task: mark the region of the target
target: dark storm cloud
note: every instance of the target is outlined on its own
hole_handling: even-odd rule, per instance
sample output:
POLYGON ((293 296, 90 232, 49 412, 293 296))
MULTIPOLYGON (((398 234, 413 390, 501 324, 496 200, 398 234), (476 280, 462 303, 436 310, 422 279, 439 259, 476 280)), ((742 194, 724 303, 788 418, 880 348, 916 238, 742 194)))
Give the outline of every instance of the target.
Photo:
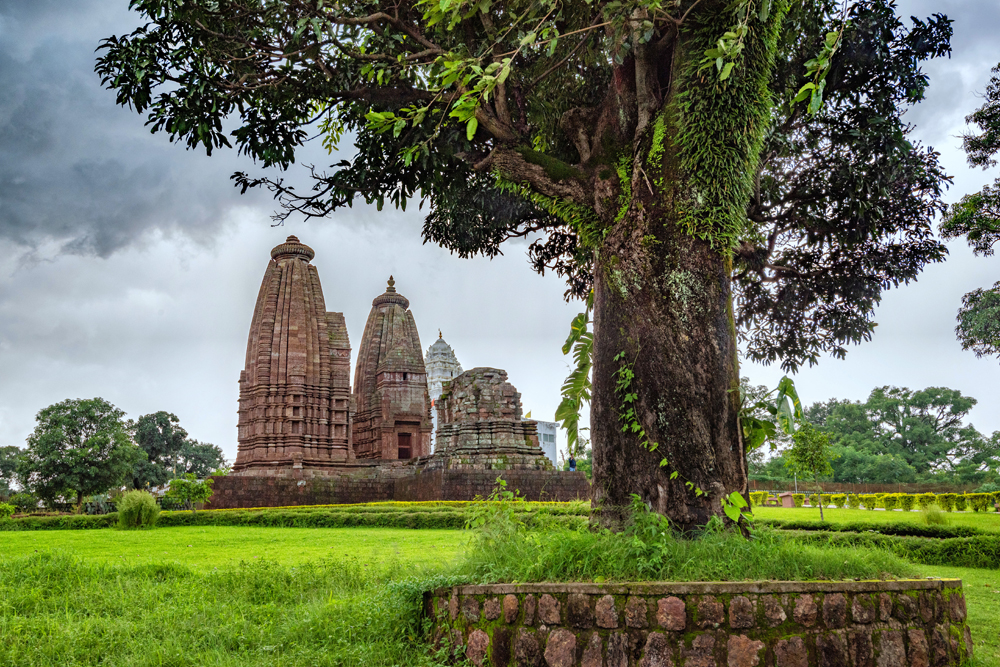
POLYGON ((165 135, 149 135, 140 116, 115 104, 114 92, 102 89, 94 71, 95 49, 102 38, 130 31, 139 17, 127 11, 125 1, 99 0, 48 2, 33 0, 9 0, 0 5, 0 238, 30 247, 55 240, 65 253, 107 255, 128 245, 155 229, 209 236, 223 220, 226 209, 235 204, 263 203, 261 196, 240 197, 227 178, 234 170, 253 167, 230 152, 210 158, 169 143, 165 135))

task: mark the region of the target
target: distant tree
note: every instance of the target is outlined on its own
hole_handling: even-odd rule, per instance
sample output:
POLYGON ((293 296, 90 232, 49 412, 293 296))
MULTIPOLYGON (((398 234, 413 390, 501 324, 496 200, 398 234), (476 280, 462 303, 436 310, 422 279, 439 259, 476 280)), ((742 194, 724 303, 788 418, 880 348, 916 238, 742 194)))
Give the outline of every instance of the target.
POLYGON ((123 412, 102 398, 88 399, 69 399, 41 410, 36 417, 37 425, 27 441, 28 447, 18 461, 17 472, 18 478, 22 486, 49 503, 60 496, 75 493, 78 513, 86 496, 104 492, 127 481, 138 462, 146 455, 131 440, 123 412))
MULTIPOLYGON (((793 444, 786 454, 786 467, 791 471, 803 477, 811 477, 818 485, 821 478, 832 474, 831 460, 834 454, 830 446, 827 434, 819 430, 811 424, 805 422, 795 433, 792 437, 793 444)), ((819 499, 820 519, 824 520, 822 504, 822 492, 820 488, 819 499)))
POLYGON ((225 469, 225 458, 221 448, 213 444, 200 442, 193 439, 187 439, 178 459, 178 471, 187 474, 193 474, 197 477, 202 478, 214 474, 216 470, 225 469))
POLYGON ((141 416, 134 424, 133 433, 136 444, 146 453, 147 459, 139 462, 132 475, 132 487, 138 489, 163 485, 177 474, 175 468, 176 462, 185 445, 188 434, 179 424, 179 420, 176 415, 162 411, 141 416))
POLYGON ((208 501, 212 495, 212 487, 214 480, 210 478, 201 481, 197 480, 194 474, 188 473, 181 477, 170 480, 169 489, 166 494, 167 497, 182 504, 194 513, 196 504, 208 501))
POLYGON ((850 446, 841 446, 833 445, 832 450, 836 458, 832 459, 833 481, 843 483, 910 483, 916 480, 916 470, 901 457, 889 454, 873 454, 867 451, 860 451, 850 446))
POLYGON ((11 495, 13 492, 11 485, 15 481, 18 459, 22 452, 21 449, 15 446, 0 447, 0 497, 5 498, 11 495))
POLYGON ((914 481, 944 474, 958 480, 975 481, 1000 464, 993 442, 1000 432, 990 438, 978 432, 966 419, 976 400, 948 387, 929 387, 918 391, 886 386, 874 389, 865 402, 833 400, 811 406, 805 410, 806 419, 828 434, 831 442, 843 457, 834 465, 836 481, 855 481, 890 483, 914 481))
POLYGON ((160 486, 180 475, 191 473, 198 477, 205 477, 225 462, 221 448, 214 445, 190 439, 186 430, 181 427, 177 415, 161 411, 139 417, 133 428, 134 440, 146 453, 148 459, 138 464, 132 476, 132 488, 143 488, 160 486))
MULTIPOLYGON (((979 192, 965 196, 948 210, 941 224, 942 235, 946 238, 965 237, 976 255, 985 256, 994 255, 994 246, 1000 239, 1000 177, 991 185, 987 185, 979 192)), ((991 288, 980 288, 965 295, 957 319, 956 333, 964 349, 974 351, 978 358, 995 354, 1000 359, 1000 280, 991 288)), ((983 105, 965 119, 967 123, 978 126, 980 133, 967 133, 964 138, 964 146, 970 165, 986 169, 997 165, 997 155, 1000 151, 1000 64, 991 70, 994 74, 987 87, 983 105)))

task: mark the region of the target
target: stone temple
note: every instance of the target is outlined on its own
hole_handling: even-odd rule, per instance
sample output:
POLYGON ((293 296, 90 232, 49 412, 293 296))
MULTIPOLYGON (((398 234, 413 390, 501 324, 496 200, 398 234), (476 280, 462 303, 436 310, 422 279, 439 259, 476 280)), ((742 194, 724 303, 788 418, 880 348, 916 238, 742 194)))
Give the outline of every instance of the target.
POLYGON ((415 320, 408 299, 396 291, 391 275, 385 292, 375 298, 359 345, 352 392, 350 384, 351 349, 344 313, 328 311, 317 269, 312 263, 316 252, 291 235, 273 249, 260 288, 249 331, 245 367, 239 378, 238 451, 231 475, 216 477, 211 508, 366 502, 388 500, 467 500, 489 494, 499 476, 529 499, 564 500, 589 497, 589 485, 582 473, 556 472, 539 446, 536 422, 522 418, 520 397, 503 370, 483 367, 463 372, 452 350, 440 335, 424 357, 415 320), (437 452, 432 453, 432 404, 436 409, 437 452))

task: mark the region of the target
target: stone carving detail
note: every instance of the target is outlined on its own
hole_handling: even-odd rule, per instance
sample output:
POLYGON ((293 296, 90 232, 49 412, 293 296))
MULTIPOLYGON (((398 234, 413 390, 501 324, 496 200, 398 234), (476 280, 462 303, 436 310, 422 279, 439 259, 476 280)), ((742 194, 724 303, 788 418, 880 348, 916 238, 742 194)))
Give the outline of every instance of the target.
POLYGON ((522 419, 520 395, 508 381, 506 372, 496 368, 479 367, 467 371, 445 384, 444 392, 436 402, 438 427, 435 452, 427 468, 462 469, 526 469, 551 470, 553 466, 539 446, 536 422, 522 419))
POLYGON ((356 411, 353 420, 353 450, 358 459, 407 459, 429 455, 431 434, 430 402, 427 385, 427 377, 418 333, 412 313, 408 310, 409 301, 395 290, 394 281, 390 276, 386 292, 374 299, 361 342, 355 372, 354 398, 356 411))
POLYGON ((233 469, 235 474, 253 474, 260 469, 322 467, 345 463, 350 456, 349 391, 350 345, 343 314, 327 312, 317 270, 310 262, 316 254, 311 249, 290 235, 285 242, 274 248, 260 288, 249 333, 245 368, 240 377, 237 459, 233 469))

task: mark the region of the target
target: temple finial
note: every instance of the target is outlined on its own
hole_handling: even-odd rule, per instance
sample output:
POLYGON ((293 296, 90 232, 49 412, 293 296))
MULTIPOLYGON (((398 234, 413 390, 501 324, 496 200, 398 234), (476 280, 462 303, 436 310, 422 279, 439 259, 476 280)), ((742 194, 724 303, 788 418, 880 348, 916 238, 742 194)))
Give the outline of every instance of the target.
POLYGON ((440 328, 439 331, 439 339, 443 338, 442 333, 440 328))
POLYGON ((387 282, 388 287, 387 288, 387 292, 395 292, 395 290, 394 286, 395 282, 394 279, 392 275, 390 275, 390 277, 388 281, 387 282))

